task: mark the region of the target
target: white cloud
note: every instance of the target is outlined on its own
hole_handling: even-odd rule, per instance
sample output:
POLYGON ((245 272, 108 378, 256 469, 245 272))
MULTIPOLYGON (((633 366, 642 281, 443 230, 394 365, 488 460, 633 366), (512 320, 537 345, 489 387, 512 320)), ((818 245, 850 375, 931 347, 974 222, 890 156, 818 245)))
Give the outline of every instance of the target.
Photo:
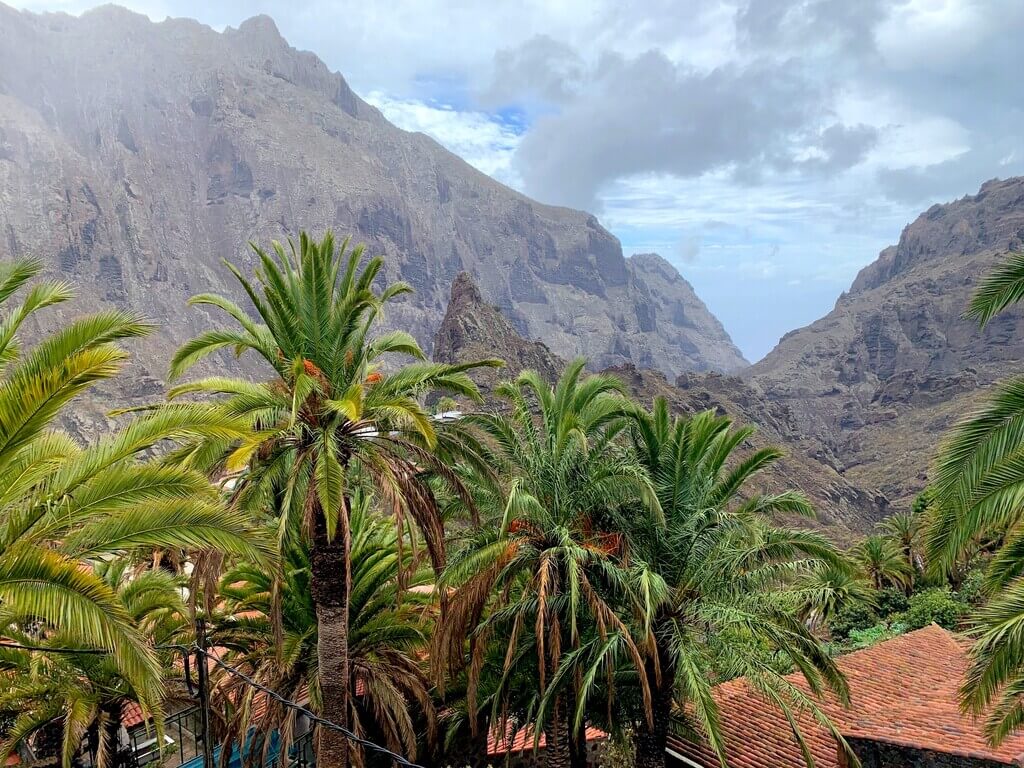
POLYGON ((484 112, 464 110, 460 111, 447 104, 429 104, 419 100, 394 98, 380 91, 373 91, 363 97, 380 110, 388 120, 405 130, 425 133, 481 171, 512 186, 519 186, 519 181, 512 169, 511 160, 521 138, 517 129, 484 112))

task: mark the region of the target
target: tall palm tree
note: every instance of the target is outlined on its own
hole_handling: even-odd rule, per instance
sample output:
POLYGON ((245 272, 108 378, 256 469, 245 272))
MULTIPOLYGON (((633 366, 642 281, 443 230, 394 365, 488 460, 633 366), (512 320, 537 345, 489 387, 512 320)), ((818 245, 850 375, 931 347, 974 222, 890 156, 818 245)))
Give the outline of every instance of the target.
MULTIPOLYGON (((354 693, 349 704, 353 731, 383 742, 390 750, 417 758, 417 720, 426 723, 431 742, 437 725, 423 653, 427 645, 432 618, 431 570, 414 569, 412 547, 400 545, 393 523, 373 516, 367 496, 355 495, 350 520, 352 536, 352 595, 349 620, 350 688, 354 693)), ((226 615, 219 620, 212 641, 226 649, 225 660, 290 701, 308 701, 315 713, 323 710, 317 659, 317 616, 310 590, 310 547, 296 535, 282 558, 284 581, 277 585, 274 575, 255 563, 243 562, 223 575, 221 587, 226 615), (280 601, 275 601, 274 590, 280 590, 280 601)), ((235 729, 228 729, 229 740, 243 738, 238 725, 251 723, 255 699, 262 695, 228 675, 217 675, 214 698, 229 711, 225 719, 234 721, 235 729)), ((286 755, 297 734, 296 712, 267 700, 265 713, 254 724, 268 746, 272 732, 278 733, 280 753, 286 755)), ((366 756, 354 751, 353 762, 362 765, 366 756)))
POLYGON ((653 695, 653 720, 649 723, 636 712, 632 717, 636 731, 636 765, 645 768, 665 765, 665 746, 671 723, 677 713, 689 718, 724 762, 724 748, 712 687, 716 674, 743 675, 794 724, 794 732, 806 755, 807 747, 794 718, 797 711, 808 710, 829 728, 833 728, 818 706, 750 647, 760 644, 787 659, 804 675, 813 694, 832 689, 844 700, 847 695, 844 679, 813 635, 791 609, 805 597, 792 588, 796 577, 812 568, 841 566, 840 556, 825 539, 811 532, 774 527, 769 518, 776 513, 812 514, 808 500, 794 491, 760 494, 750 486, 757 475, 781 456, 776 448, 763 448, 738 457, 738 450, 754 431, 749 427, 734 429, 730 420, 710 412, 672 419, 665 399, 657 398, 650 413, 636 408, 630 432, 635 451, 654 483, 660 503, 661 516, 638 514, 631 518, 627 536, 642 635, 646 637, 647 659, 643 671, 653 695))
POLYGON ((912 569, 896 542, 887 536, 873 535, 865 538, 854 547, 852 555, 865 577, 871 581, 875 589, 881 590, 887 586, 905 587, 912 578, 912 569))
MULTIPOLYGON (((310 588, 318 620, 317 660, 324 717, 348 728, 351 669, 348 650, 348 607, 351 585, 351 487, 364 480, 376 488, 400 528, 409 518, 419 526, 432 561, 438 570, 444 562, 444 534, 438 507, 423 474, 427 469, 456 481, 438 455, 449 446, 446 430, 426 412, 420 397, 437 390, 473 399, 480 397, 466 371, 478 365, 497 365, 494 361, 463 365, 428 363, 416 342, 407 332, 380 332, 379 323, 384 305, 412 289, 400 281, 375 290, 384 263, 380 257, 365 258, 362 246, 349 249, 347 239, 338 249, 330 232, 319 243, 303 233, 297 245, 273 243, 273 256, 253 244, 259 263, 253 283, 228 264, 256 310, 257 321, 225 297, 205 294, 192 298, 191 304, 218 307, 234 321, 238 328, 206 331, 184 345, 173 358, 170 374, 175 379, 207 356, 224 349, 254 353, 266 366, 271 378, 263 382, 213 377, 175 387, 171 397, 199 393, 218 396, 214 411, 247 420, 253 431, 244 441, 207 440, 179 456, 184 462, 241 473, 234 494, 235 507, 265 516, 276 495, 283 495, 282 539, 297 528, 288 519, 304 519, 305 532, 312 542, 310 588), (384 365, 393 354, 417 361, 398 368, 384 365)), ((319 734, 318 763, 326 768, 349 764, 348 740, 340 733, 322 728, 319 734)))
POLYGON ((905 585, 908 592, 913 589, 917 574, 923 569, 923 558, 921 552, 921 540, 923 529, 923 520, 922 515, 914 510, 901 510, 881 521, 876 525, 882 534, 891 540, 902 553, 907 566, 907 577, 905 585))
MULTIPOLYGON (((112 656, 91 653, 71 654, 39 654, 22 650, 5 650, 0 660, 0 679, 5 680, 0 696, 0 710, 17 712, 13 727, 0 746, 0 761, 5 760, 31 734, 56 723, 62 734, 61 765, 69 768, 83 741, 89 747, 96 768, 111 768, 127 765, 120 742, 123 707, 133 702, 153 706, 121 671, 112 656)), ((116 595, 117 601, 134 626, 157 644, 168 643, 176 639, 186 625, 186 608, 181 596, 182 581, 164 571, 146 571, 140 574, 128 573, 126 559, 95 564, 92 574, 116 595)), ((171 681, 180 677, 180 671, 173 666, 173 657, 160 653, 161 674, 169 692, 174 690, 171 681)), ((75 647, 73 640, 56 631, 43 642, 46 647, 75 647)), ((31 636, 21 636, 23 640, 31 642, 31 636)))
POLYGON ((65 408, 98 382, 116 376, 127 356, 119 342, 145 335, 150 328, 136 316, 113 310, 75 319, 23 351, 18 339, 21 325, 40 310, 71 298, 69 285, 58 282, 32 282, 42 269, 36 261, 18 261, 0 265, 0 404, 0 628, 37 626, 41 638, 55 634, 75 646, 108 649, 115 665, 148 708, 159 715, 161 688, 160 665, 149 641, 139 629, 113 589, 88 567, 88 563, 155 547, 215 548, 256 558, 262 555, 243 516, 227 512, 203 474, 146 456, 168 441, 194 438, 201 434, 236 436, 246 434, 244 426, 185 405, 135 419, 120 430, 85 448, 56 426, 65 408), (25 287, 24 299, 14 305, 13 296, 25 287))
MULTIPOLYGON (((995 744, 1024 725, 1024 712, 1019 703, 1024 685, 1024 530, 1021 526, 1024 503, 1024 377, 1015 376, 999 383, 981 405, 955 426, 939 450, 933 470, 931 519, 925 539, 930 568, 953 574, 963 560, 985 538, 993 535, 1004 543, 989 565, 986 587, 995 596, 974 617, 978 639, 971 651, 972 662, 962 690, 964 705, 978 715, 986 713, 985 730, 995 744)), ((966 314, 984 326, 1000 311, 1020 301, 1024 294, 1024 253, 1013 253, 980 283, 966 314)))
POLYGON ((818 629, 836 615, 846 606, 853 604, 875 605, 878 594, 873 585, 861 572, 855 563, 845 561, 839 565, 827 561, 814 568, 799 580, 798 591, 801 596, 798 606, 800 615, 812 629, 818 629))
MULTIPOLYGON (((451 589, 449 613, 436 634, 432 658, 441 677, 462 666, 469 637, 469 713, 475 713, 480 672, 491 641, 505 644, 502 678, 493 697, 496 708, 507 704, 516 692, 509 689, 510 680, 527 665, 534 665, 537 688, 521 720, 535 724, 537 739, 543 731, 545 765, 563 766, 580 759, 580 723, 569 724, 581 683, 572 677, 558 685, 562 656, 581 650, 586 625, 598 625, 608 645, 622 649, 638 667, 643 663, 628 631, 601 593, 610 581, 624 587, 623 573, 614 567, 613 555, 620 543, 616 532, 603 530, 600 522, 619 506, 638 503, 656 516, 659 505, 647 476, 615 443, 629 408, 618 379, 605 375, 583 376, 583 360, 572 362, 553 388, 529 370, 495 390, 509 403, 507 412, 471 415, 464 421, 480 437, 480 451, 500 479, 496 492, 480 495, 496 502, 480 536, 451 561, 442 581, 444 589, 451 589)), ((501 731, 507 723, 496 709, 491 726, 501 731)))

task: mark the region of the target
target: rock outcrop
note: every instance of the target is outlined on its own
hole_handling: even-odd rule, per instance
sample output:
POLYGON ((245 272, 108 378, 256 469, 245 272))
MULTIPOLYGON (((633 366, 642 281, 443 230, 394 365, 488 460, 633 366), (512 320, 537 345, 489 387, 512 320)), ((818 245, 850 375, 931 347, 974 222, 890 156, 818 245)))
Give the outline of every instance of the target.
POLYGON ((874 263, 863 269, 829 314, 809 326, 787 334, 769 355, 746 371, 744 377, 767 401, 790 409, 797 431, 820 444, 824 459, 855 485, 880 488, 894 503, 905 504, 927 483, 927 467, 944 432, 961 417, 994 381, 1019 371, 1024 354, 1024 313, 1018 308, 1000 314, 984 330, 961 316, 979 279, 1008 251, 1024 248, 1024 178, 987 182, 978 193, 945 205, 935 205, 904 230, 898 245, 885 249, 874 263))
MULTIPOLYGON (((75 310, 108 306, 137 309, 162 325, 154 338, 136 347, 140 380, 162 380, 169 354, 180 342, 221 319, 184 307, 187 296, 208 290, 242 297, 220 259, 228 258, 248 270, 254 262, 244 243, 332 229, 387 256, 387 278, 408 280, 417 292, 388 311, 387 323, 412 331, 428 351, 442 319, 453 279, 462 271, 472 274, 486 300, 501 308, 525 337, 542 340, 561 356, 587 355, 596 367, 635 361, 673 374, 694 369, 736 370, 746 363, 720 325, 668 264, 651 258, 624 259, 619 242, 588 213, 538 204, 480 173, 425 135, 405 132, 390 124, 313 54, 292 49, 269 18, 259 16, 221 34, 192 20, 172 19, 159 23, 111 5, 77 16, 22 13, 0 4, 0 258, 33 254, 45 259, 51 271, 73 281, 81 298, 75 310)), ((237 369, 238 363, 225 354, 219 365, 237 369)))

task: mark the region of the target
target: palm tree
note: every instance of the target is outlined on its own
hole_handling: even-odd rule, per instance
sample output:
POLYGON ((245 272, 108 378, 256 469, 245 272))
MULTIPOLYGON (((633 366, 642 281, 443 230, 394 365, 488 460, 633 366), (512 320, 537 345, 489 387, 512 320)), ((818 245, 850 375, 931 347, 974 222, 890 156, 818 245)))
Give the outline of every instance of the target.
MULTIPOLYGON (((253 431, 244 441, 206 440, 179 458, 200 466, 241 473, 234 494, 235 507, 265 517, 276 495, 283 495, 282 537, 297 529, 288 519, 305 520, 305 532, 312 542, 310 587, 318 622, 317 660, 324 717, 348 728, 351 669, 348 651, 348 608, 351 586, 351 486, 365 480, 375 487, 400 528, 411 518, 422 531, 426 548, 437 570, 444 562, 444 534, 438 507, 423 474, 427 469, 456 481, 439 457, 449 445, 445 429, 428 415, 419 398, 437 389, 475 400, 479 393, 465 371, 480 365, 497 365, 494 361, 462 365, 427 363, 416 341, 406 332, 378 333, 381 311, 388 302, 412 290, 401 281, 373 289, 384 264, 380 257, 365 259, 362 245, 349 249, 347 239, 337 250, 330 232, 319 243, 302 233, 298 246, 273 243, 274 256, 252 245, 259 261, 255 285, 229 264, 260 318, 254 321, 238 306, 222 296, 204 294, 192 298, 191 304, 217 307, 237 323, 236 330, 208 330, 184 345, 173 358, 170 374, 175 379, 201 360, 222 349, 255 353, 274 375, 263 383, 214 376, 174 388, 172 397, 195 393, 219 396, 213 411, 247 420, 253 431), (381 368, 388 356, 398 354, 418 361, 401 367, 381 368)), ((320 729, 317 763, 326 768, 348 765, 348 740, 337 731, 320 729)))
POLYGON ((0 328, 0 628, 38 626, 37 636, 59 635, 66 644, 110 650, 112 662, 155 716, 159 715, 162 690, 159 660, 113 589, 88 567, 89 563, 156 547, 218 549, 257 558, 263 554, 243 516, 226 512, 216 492, 201 473, 145 456, 168 441, 194 438, 201 434, 244 435, 244 426, 186 405, 137 418, 120 430, 85 448, 56 426, 64 409, 98 382, 116 376, 127 356, 119 342, 145 335, 150 327, 133 315, 117 311, 98 313, 70 321, 29 349, 22 350, 17 336, 21 325, 40 310, 71 298, 71 291, 66 283, 42 282, 29 286, 21 302, 11 307, 12 297, 38 275, 42 266, 36 261, 17 261, 0 266, 0 305, 6 309, 0 328))
MULTIPOLYGON (((6 650, 0 660, 0 678, 5 680, 4 690, 0 693, 0 711, 12 711, 18 714, 10 732, 0 746, 0 761, 5 760, 30 735, 48 726, 57 725, 62 735, 61 757, 64 768, 69 768, 83 741, 88 744, 96 768, 111 768, 127 764, 120 741, 123 707, 130 703, 147 704, 145 694, 136 691, 130 679, 125 677, 112 656, 91 653, 87 650, 80 654, 37 654, 22 650, 6 650)), ((127 560, 123 560, 95 564, 92 574, 116 595, 117 601, 134 626, 156 644, 168 643, 177 638, 186 624, 186 608, 181 596, 183 582, 164 571, 148 571, 131 575, 127 570, 127 560)), ((180 674, 167 654, 160 654, 161 675, 169 691, 180 674)), ((56 631, 43 642, 48 647, 75 647, 71 639, 56 631)), ((31 637, 23 635, 22 640, 31 643, 31 637)))
POLYGON ((902 553, 907 566, 906 588, 909 593, 913 588, 917 573, 923 570, 923 559, 921 553, 921 539, 923 531, 923 516, 915 510, 907 511, 901 510, 876 524, 881 533, 891 540, 902 553))
MULTIPOLYGON (((1024 530, 1021 526, 1024 494, 1024 377, 1016 376, 999 383, 981 405, 955 426, 939 450, 933 469, 931 520, 926 533, 926 549, 930 568, 954 574, 963 560, 984 539, 994 535, 1004 543, 990 563, 986 587, 994 596, 974 617, 978 639, 971 651, 971 665, 962 689, 963 704, 978 716, 986 712, 985 729, 993 743, 999 743, 1024 724, 1024 712, 1020 705, 1020 694, 1024 687, 1024 557, 1024 530)), ((985 325, 994 315, 1024 298, 1024 253, 1011 253, 1006 262, 985 278, 972 298, 966 315, 985 325)))
MULTIPOLYGON (((931 493, 933 508, 926 539, 926 548, 930 565, 937 570, 950 571, 969 545, 988 534, 1012 531, 1020 519, 1021 495, 1024 490, 1024 470, 1020 465, 1019 454, 1024 444, 1024 377, 1013 377, 998 384, 993 394, 954 428, 939 450, 934 465, 931 493)), ((972 298, 966 315, 977 320, 983 326, 1000 311, 1021 299, 1024 282, 1024 253, 1012 253, 1006 262, 985 278, 972 298)))
POLYGON ((798 589, 801 599, 798 604, 800 615, 812 629, 818 629, 836 615, 846 606, 853 604, 874 605, 877 599, 877 592, 871 582, 867 580, 854 562, 844 562, 838 565, 830 562, 823 562, 799 580, 798 589))
MULTIPOLYGON (((421 657, 427 645, 431 621, 431 570, 415 569, 410 545, 402 546, 392 523, 373 516, 367 497, 358 494, 353 497, 350 521, 352 536, 352 587, 349 623, 350 689, 355 692, 349 704, 353 731, 381 741, 393 751, 417 758, 416 721, 426 723, 430 742, 434 740, 436 720, 427 673, 421 657)), ((223 576, 221 586, 226 614, 219 622, 212 641, 228 650, 224 660, 291 701, 307 701, 316 713, 323 710, 317 662, 317 615, 310 589, 310 548, 295 536, 282 557, 283 582, 254 562, 241 563, 223 576), (279 605, 275 604, 274 590, 280 590, 279 605)), ((214 699, 225 708, 228 742, 244 737, 240 724, 250 724, 256 697, 263 695, 240 683, 237 677, 221 674, 216 680, 214 699)), ((287 754, 296 737, 297 712, 267 700, 265 713, 254 724, 266 747, 273 732, 278 733, 280 754, 287 754)), ((353 753, 353 762, 363 764, 364 755, 353 753)))
POLYGON ((750 488, 753 479, 782 455, 776 448, 765 448, 737 457, 738 450, 754 431, 749 427, 733 429, 731 420, 708 412, 672 420, 666 400, 657 398, 650 413, 636 408, 630 432, 635 451, 655 484, 662 516, 635 514, 628 529, 628 552, 633 564, 634 593, 639 601, 640 634, 646 638, 647 660, 643 670, 654 701, 652 722, 633 712, 637 767, 665 766, 665 744, 673 719, 683 712, 724 762, 724 747, 712 687, 716 675, 743 676, 794 723, 794 732, 806 754, 806 745, 794 718, 797 711, 807 710, 834 731, 820 708, 759 654, 749 652, 752 645, 765 647, 791 661, 804 675, 814 695, 831 688, 844 701, 848 693, 842 676, 804 623, 795 616, 792 607, 805 596, 791 587, 796 577, 812 568, 841 567, 839 555, 825 539, 811 532, 774 527, 768 522, 774 513, 812 514, 807 499, 793 491, 762 495, 750 488))
POLYGON ((865 577, 872 583, 877 591, 889 586, 906 587, 912 577, 912 569, 896 542, 888 537, 879 535, 873 535, 865 538, 854 547, 852 555, 865 577))
POLYGON ((571 676, 559 685, 562 656, 581 650, 587 625, 597 625, 609 647, 620 649, 638 666, 643 663, 628 631, 601 593, 610 582, 622 588, 624 573, 614 567, 613 555, 620 545, 620 536, 601 528, 601 521, 621 505, 638 503, 655 516, 659 505, 647 476, 614 442, 624 425, 628 409, 619 380, 605 375, 583 376, 583 360, 572 362, 553 388, 530 370, 495 390, 509 405, 507 412, 471 415, 464 421, 480 437, 480 451, 499 476, 499 487, 479 497, 496 501, 479 537, 450 562, 441 584, 454 591, 449 597, 449 613, 437 632, 432 657, 439 677, 450 675, 464 663, 467 636, 469 640, 468 710, 474 734, 477 690, 490 641, 500 639, 506 648, 490 726, 502 732, 509 720, 496 711, 515 695, 509 682, 528 665, 535 665, 536 689, 519 721, 535 724, 535 736, 545 734, 545 764, 558 767, 580 760, 581 723, 568 724, 580 692, 580 682, 571 676))

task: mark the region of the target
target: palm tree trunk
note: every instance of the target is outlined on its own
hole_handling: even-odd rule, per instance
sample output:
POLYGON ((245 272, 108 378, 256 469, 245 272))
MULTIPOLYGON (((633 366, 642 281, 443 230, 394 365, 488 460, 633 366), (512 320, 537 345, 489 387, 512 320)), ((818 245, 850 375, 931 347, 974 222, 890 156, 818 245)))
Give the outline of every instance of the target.
MULTIPOLYGON (((350 585, 350 557, 349 502, 346 496, 338 533, 332 540, 328 538, 326 521, 319 503, 314 511, 314 534, 311 555, 311 591, 316 611, 318 630, 317 654, 323 718, 349 729, 350 668, 348 649, 348 616, 350 585)), ((348 768, 350 764, 350 746, 347 738, 337 731, 319 727, 316 755, 318 768, 348 768)))
POLYGON ((650 726, 645 719, 637 726, 635 744, 635 767, 640 768, 665 768, 667 739, 671 721, 671 712, 675 683, 675 670, 668 652, 659 644, 658 650, 660 667, 660 685, 653 661, 648 659, 645 665, 645 674, 651 689, 652 699, 652 720, 650 726))
POLYGON ((545 746, 543 756, 543 764, 549 768, 570 768, 572 764, 570 745, 570 731, 567 726, 562 697, 557 695, 554 700, 551 713, 544 728, 545 740, 545 746))
POLYGON ((586 734, 586 726, 584 725, 580 730, 571 732, 570 741, 570 760, 571 768, 587 768, 588 762, 586 734))
POLYGON ((120 701, 104 708, 107 714, 106 727, 106 736, 110 751, 111 765, 118 767, 128 765, 129 752, 127 748, 123 753, 120 741, 120 735, 122 720, 122 705, 120 701))

